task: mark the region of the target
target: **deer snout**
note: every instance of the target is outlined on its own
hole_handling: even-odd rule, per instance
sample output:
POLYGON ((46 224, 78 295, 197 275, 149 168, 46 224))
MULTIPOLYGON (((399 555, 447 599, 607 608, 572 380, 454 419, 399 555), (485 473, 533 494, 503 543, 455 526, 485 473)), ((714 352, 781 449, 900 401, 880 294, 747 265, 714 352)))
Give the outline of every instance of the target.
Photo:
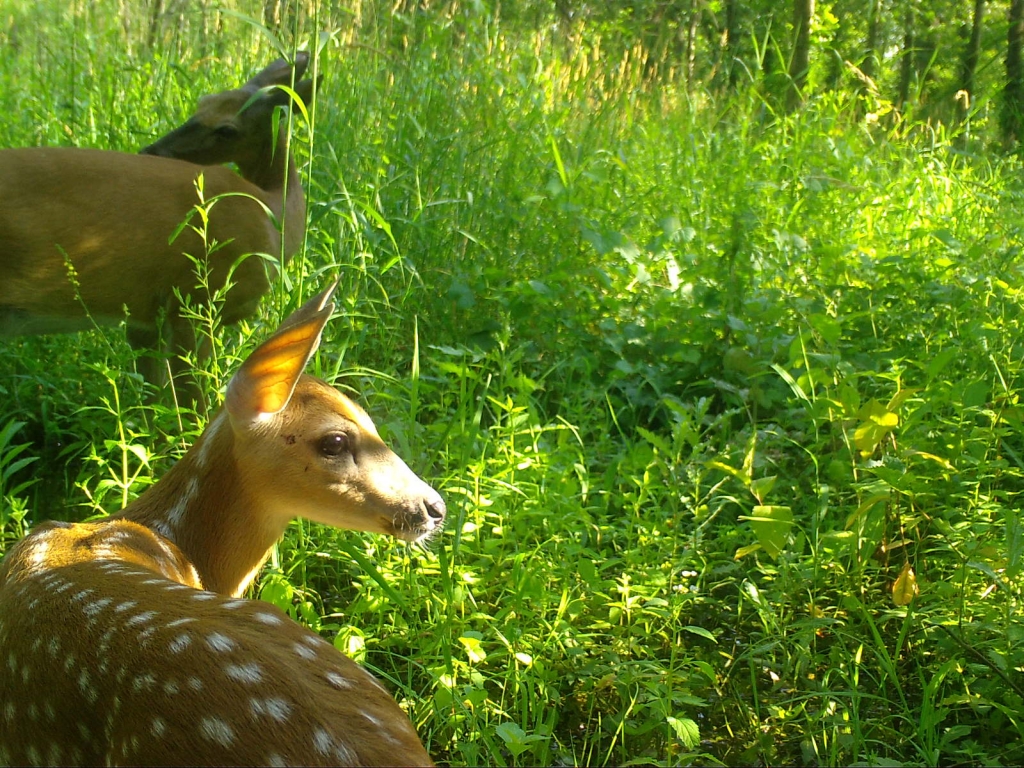
POLYGON ((429 493, 422 503, 426 514, 426 520, 427 526, 431 529, 440 527, 444 520, 447 512, 445 503, 438 492, 429 487, 429 493))
POLYGON ((404 517, 396 517, 394 521, 393 535, 408 542, 418 542, 431 536, 441 528, 447 511, 446 506, 439 493, 424 483, 424 490, 420 498, 414 501, 412 506, 408 507, 404 517))
MULTIPOLYGON (((170 157, 175 157, 173 153, 166 152, 163 148, 166 143, 166 136, 138 150, 140 155, 148 155, 170 157)), ((176 131, 171 133, 176 133, 176 131)))

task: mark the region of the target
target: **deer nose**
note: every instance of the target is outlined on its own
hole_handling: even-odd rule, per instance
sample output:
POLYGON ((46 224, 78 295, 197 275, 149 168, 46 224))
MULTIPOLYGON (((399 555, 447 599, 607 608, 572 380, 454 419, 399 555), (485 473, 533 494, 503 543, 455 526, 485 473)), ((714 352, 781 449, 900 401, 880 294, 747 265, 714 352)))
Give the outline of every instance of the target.
POLYGON ((428 516, 432 522, 436 525, 440 524, 444 519, 446 515, 446 506, 439 494, 433 492, 432 496, 427 497, 424 501, 424 506, 428 516))

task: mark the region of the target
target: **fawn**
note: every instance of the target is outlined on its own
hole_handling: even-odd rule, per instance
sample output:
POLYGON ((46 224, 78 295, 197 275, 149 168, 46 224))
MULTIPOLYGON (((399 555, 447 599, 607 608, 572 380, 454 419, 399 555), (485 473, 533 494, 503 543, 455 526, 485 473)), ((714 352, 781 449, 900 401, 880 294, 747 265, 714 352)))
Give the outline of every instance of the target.
POLYGON ((447 511, 441 497, 384 445, 366 411, 327 383, 303 373, 332 311, 331 288, 302 306, 248 357, 229 383, 224 404, 188 453, 160 480, 114 517, 94 523, 48 522, 36 527, 0 561, 0 764, 430 765, 430 759, 404 711, 367 671, 269 603, 239 599, 292 518, 302 516, 339 527, 389 534, 413 543, 439 531, 447 511))

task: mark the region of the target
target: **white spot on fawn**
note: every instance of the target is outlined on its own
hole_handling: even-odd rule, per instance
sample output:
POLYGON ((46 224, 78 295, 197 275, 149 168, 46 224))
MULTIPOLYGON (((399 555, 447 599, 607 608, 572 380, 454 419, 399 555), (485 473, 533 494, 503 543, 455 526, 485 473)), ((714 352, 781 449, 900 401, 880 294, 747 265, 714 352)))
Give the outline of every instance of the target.
POLYGON ((238 664, 228 664, 225 668, 225 674, 230 678, 239 682, 253 684, 260 682, 263 676, 261 666, 256 663, 238 664))
POLYGON ((146 611, 136 615, 125 622, 124 626, 129 627, 146 623, 158 615, 158 613, 154 611, 146 611))
POLYGON ((254 718, 261 715, 266 715, 279 722, 284 722, 290 715, 293 707, 284 699, 276 697, 270 698, 262 699, 254 698, 250 700, 250 709, 254 718))
POLYGON ((292 644, 293 649, 297 655, 308 660, 314 660, 316 657, 316 652, 310 648, 297 642, 292 644))
POLYGON ((254 614, 253 618, 258 622, 269 625, 274 626, 282 624, 282 619, 278 616, 274 614, 262 611, 254 614))
POLYGON ((330 751, 334 744, 334 739, 328 732, 321 728, 316 728, 313 734, 313 744, 315 749, 322 755, 329 755, 330 751))
MULTIPOLYGON (((334 756, 341 764, 350 765, 358 764, 358 757, 354 751, 342 743, 336 743, 334 751, 334 756)), ((398 744, 398 740, 391 738, 394 743, 398 744)))
POLYGON ((31 550, 30 559, 33 565, 41 565, 46 558, 46 554, 49 548, 49 543, 44 540, 40 540, 33 544, 31 550))
MULTIPOLYGON (((170 544, 162 538, 158 538, 157 542, 167 559, 172 563, 176 559, 176 555, 170 544)), ((194 486, 198 487, 194 477, 190 482, 190 487, 194 486)), ((156 583, 161 583, 162 580, 156 580, 156 583)))
POLYGON ((165 518, 166 523, 173 531, 180 524, 185 515, 189 506, 197 494, 199 489, 199 482, 197 477, 194 475, 189 478, 186 488, 176 504, 169 509, 165 518))
POLYGON ((51 742, 47 755, 47 763, 50 765, 60 765, 62 762, 62 754, 60 746, 56 742, 51 742))
POLYGON ((218 632, 214 632, 207 636, 206 641, 207 645, 213 650, 219 652, 231 652, 236 646, 235 642, 230 637, 218 632))
POLYGON ((151 733, 156 737, 160 737, 166 732, 166 724, 164 720, 158 716, 153 718, 151 725, 151 733))
POLYGON ((220 718, 208 717, 203 717, 200 721, 200 733, 206 738, 225 747, 229 747, 233 743, 235 738, 233 730, 229 724, 220 718))
POLYGON ((208 463, 209 454, 215 441, 214 437, 224 420, 223 414, 218 414, 220 415, 208 424, 200 444, 196 453, 196 463, 199 468, 205 467, 208 463))
POLYGON ((156 633, 157 627, 151 626, 139 632, 137 636, 137 640, 144 643, 148 641, 152 635, 156 633))
POLYGON ((136 676, 133 681, 133 688, 137 693, 152 687, 156 684, 156 677, 151 673, 147 672, 136 676))
POLYGON ((172 640, 168 647, 169 650, 173 653, 179 653, 186 648, 190 644, 192 639, 190 635, 183 633, 172 640))
POLYGON ((86 606, 83 611, 86 615, 91 617, 96 615, 112 602, 112 598, 102 598, 86 606))
POLYGON ((353 685, 352 682, 342 675, 332 671, 328 671, 325 676, 328 682, 337 689, 342 690, 352 689, 353 685))

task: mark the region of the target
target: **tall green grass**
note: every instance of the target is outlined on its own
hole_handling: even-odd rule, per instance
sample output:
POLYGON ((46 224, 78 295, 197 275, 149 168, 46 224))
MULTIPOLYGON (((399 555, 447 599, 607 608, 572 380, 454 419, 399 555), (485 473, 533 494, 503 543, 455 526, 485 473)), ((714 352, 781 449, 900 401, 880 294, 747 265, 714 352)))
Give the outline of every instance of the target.
MULTIPOLYGON (((0 71, 1 144, 74 144, 132 151, 184 118, 199 95, 233 85, 295 43, 317 49, 322 80, 312 125, 295 126, 310 205, 308 245, 257 317, 223 333, 227 370, 302 296, 338 274, 342 313, 329 327, 315 370, 363 399, 389 443, 446 494, 452 518, 437 545, 424 552, 384 539, 295 523, 256 589, 381 674, 407 708, 435 758, 453 764, 1019 763, 1022 743, 1021 523, 1021 230, 1019 164, 955 142, 939 128, 861 108, 847 94, 824 94, 788 118, 774 116, 753 87, 732 94, 687 91, 671 78, 653 79, 640 48, 604 55, 600 38, 583 30, 527 29, 466 8, 398 17, 367 3, 344 12, 309 5, 271 35, 236 15, 194 12, 160 27, 149 49, 145 10, 99 3, 11 4, 0 71), (892 587, 909 563, 921 592, 908 606, 894 603, 892 587)), ((122 336, 115 332, 4 342, 0 354, 0 469, 5 543, 31 521, 111 513, 151 483, 198 434, 198 420, 146 402, 122 336)), ((260 6, 231 8, 260 21, 260 6)))

